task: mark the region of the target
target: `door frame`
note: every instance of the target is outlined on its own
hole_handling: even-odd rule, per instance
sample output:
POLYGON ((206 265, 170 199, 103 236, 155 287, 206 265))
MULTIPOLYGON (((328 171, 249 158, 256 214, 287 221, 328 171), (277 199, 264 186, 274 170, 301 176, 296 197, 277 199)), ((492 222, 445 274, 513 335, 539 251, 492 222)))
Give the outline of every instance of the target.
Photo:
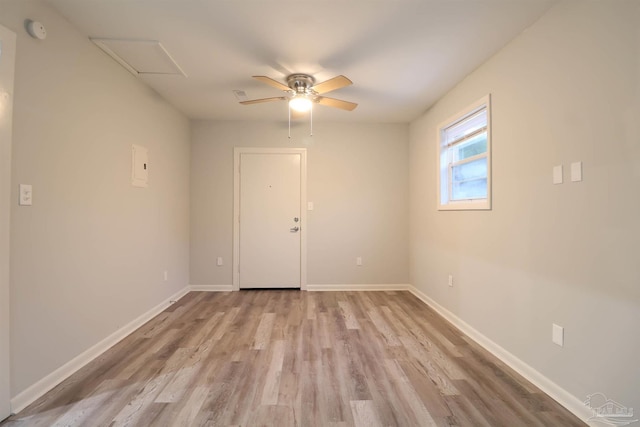
MULTIPOLYGON (((10 381, 11 377, 10 358, 10 285, 10 215, 11 209, 12 133, 14 87, 15 73, 16 34, 4 26, 0 25, 2 33, 2 51, 4 66, 3 72, 7 73, 8 86, 5 90, 8 94, 8 106, 5 111, 6 116, 0 118, 5 124, 0 130, 4 134, 0 139, 0 380, 0 421, 10 414, 12 410, 11 406, 10 381)), ((0 85, 0 92, 4 89, 0 85)))
POLYGON ((300 231, 300 290, 306 290, 307 286, 307 247, 306 247, 307 235, 307 148, 290 148, 234 147, 234 196, 233 219, 233 262, 232 289, 239 292, 240 286, 239 268, 240 262, 240 249, 239 245, 240 239, 240 163, 242 154, 300 154, 300 231))

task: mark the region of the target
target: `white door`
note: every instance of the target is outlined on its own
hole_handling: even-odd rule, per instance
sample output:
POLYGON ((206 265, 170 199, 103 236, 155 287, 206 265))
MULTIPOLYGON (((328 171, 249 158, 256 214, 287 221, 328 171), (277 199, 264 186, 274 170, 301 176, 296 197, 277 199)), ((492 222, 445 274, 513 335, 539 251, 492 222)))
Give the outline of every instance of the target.
POLYGON ((9 318, 9 235, 10 225, 9 221, 11 197, 11 158, 13 87, 16 35, 6 28, 0 25, 0 421, 10 415, 10 360, 9 343, 10 339, 9 318))
POLYGON ((302 228, 304 227, 301 207, 302 201, 303 152, 270 152, 243 152, 238 154, 239 201, 238 230, 238 288, 302 288, 302 228))

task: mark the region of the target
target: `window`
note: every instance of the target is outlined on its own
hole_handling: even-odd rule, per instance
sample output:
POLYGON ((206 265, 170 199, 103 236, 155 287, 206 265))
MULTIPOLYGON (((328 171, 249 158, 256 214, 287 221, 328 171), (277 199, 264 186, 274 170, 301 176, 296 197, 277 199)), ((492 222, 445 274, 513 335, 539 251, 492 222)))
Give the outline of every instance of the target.
POLYGON ((438 129, 439 146, 438 169, 438 210, 484 210, 491 209, 491 175, 490 112, 490 96, 487 95, 442 125, 438 129))

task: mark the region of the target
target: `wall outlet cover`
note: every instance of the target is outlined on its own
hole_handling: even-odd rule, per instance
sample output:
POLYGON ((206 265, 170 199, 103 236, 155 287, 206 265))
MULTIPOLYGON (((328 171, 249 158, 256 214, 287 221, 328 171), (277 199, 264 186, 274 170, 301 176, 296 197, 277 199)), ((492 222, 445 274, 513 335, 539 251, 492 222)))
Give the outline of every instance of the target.
POLYGON ((582 181, 582 162, 573 162, 575 163, 571 163, 571 181, 573 182, 577 182, 582 181))
POLYGON ((33 198, 32 185, 26 184, 19 184, 19 206, 31 206, 33 202, 33 198))
POLYGON ((564 328, 558 325, 554 324, 552 326, 552 342, 562 347, 563 347, 564 343, 564 328))
POLYGON ((553 184, 562 184, 563 182, 563 167, 562 165, 558 165, 553 167, 553 184))

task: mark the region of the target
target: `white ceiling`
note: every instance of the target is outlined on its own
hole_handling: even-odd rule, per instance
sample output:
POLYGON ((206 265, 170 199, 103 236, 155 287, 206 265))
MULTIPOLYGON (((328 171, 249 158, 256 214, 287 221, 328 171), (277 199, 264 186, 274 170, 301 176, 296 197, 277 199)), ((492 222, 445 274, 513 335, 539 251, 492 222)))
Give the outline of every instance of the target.
POLYGON ((190 118, 228 120, 282 120, 288 116, 285 102, 265 103, 247 106, 239 105, 232 90, 245 90, 249 99, 280 96, 283 92, 252 79, 251 75, 265 75, 283 82, 290 73, 307 73, 313 75, 318 83, 342 73, 353 81, 354 85, 331 92, 328 96, 359 103, 353 113, 318 105, 314 110, 314 120, 369 122, 409 122, 425 111, 457 83, 540 17, 556 0, 215 0, 47 0, 87 37, 159 40, 186 75, 147 75, 138 77, 190 118))

